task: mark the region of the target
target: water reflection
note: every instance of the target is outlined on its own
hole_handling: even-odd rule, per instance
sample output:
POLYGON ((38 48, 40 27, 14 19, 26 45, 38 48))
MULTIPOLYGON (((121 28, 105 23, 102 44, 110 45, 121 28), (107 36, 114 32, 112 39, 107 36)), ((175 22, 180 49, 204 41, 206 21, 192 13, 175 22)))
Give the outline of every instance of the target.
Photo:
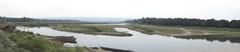
POLYGON ((229 41, 232 43, 240 43, 240 37, 230 37, 222 35, 194 35, 190 36, 173 36, 177 38, 189 39, 187 40, 194 39, 201 39, 206 40, 211 42, 216 41, 224 42, 229 41))
MULTIPOLYGON (((118 31, 125 32, 132 34, 133 34, 133 36, 127 37, 106 36, 100 35, 89 35, 80 33, 76 33, 60 31, 54 30, 50 28, 46 27, 35 28, 31 28, 17 27, 17 29, 24 31, 28 31, 44 35, 53 36, 73 36, 77 38, 77 45, 73 45, 75 46, 79 46, 96 47, 102 46, 104 47, 115 48, 119 49, 130 50, 138 52, 240 52, 240 44, 236 43, 232 43, 228 41, 224 42, 215 41, 211 42, 205 40, 197 39, 186 37, 170 37, 158 35, 149 35, 136 31, 131 30, 126 28, 114 28, 118 31), (188 39, 190 40, 187 40, 188 39)), ((211 41, 211 38, 207 39, 209 40, 210 39, 211 41)), ((197 38, 199 37, 194 37, 197 38)))

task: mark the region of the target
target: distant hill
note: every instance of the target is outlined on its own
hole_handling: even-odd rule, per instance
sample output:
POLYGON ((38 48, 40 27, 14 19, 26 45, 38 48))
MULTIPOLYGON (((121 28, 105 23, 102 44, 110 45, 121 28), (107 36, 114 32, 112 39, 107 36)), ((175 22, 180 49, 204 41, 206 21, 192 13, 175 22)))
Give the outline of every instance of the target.
POLYGON ((60 19, 62 20, 56 19, 39 19, 26 17, 18 18, 4 17, 0 17, 0 23, 2 21, 9 22, 7 23, 16 25, 27 26, 44 26, 56 24, 65 24, 65 23, 69 24, 73 24, 74 23, 75 24, 86 23, 88 22, 82 22, 79 20, 68 20, 60 19))
POLYGON ((14 22, 34 22, 47 23, 79 23, 82 21, 78 20, 70 20, 58 19, 60 20, 56 19, 38 19, 26 17, 18 18, 2 17, 0 17, 0 21, 14 22))
POLYGON ((118 22, 122 22, 128 20, 128 18, 124 18, 114 17, 116 18, 112 17, 39 17, 39 19, 58 19, 71 20, 79 20, 85 22, 115 22, 113 23, 118 22))

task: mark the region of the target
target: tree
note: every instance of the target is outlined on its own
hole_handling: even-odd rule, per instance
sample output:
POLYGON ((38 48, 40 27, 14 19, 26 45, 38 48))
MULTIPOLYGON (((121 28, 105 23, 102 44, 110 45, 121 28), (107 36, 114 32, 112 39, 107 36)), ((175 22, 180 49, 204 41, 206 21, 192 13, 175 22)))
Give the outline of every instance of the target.
POLYGON ((240 28, 240 20, 231 20, 233 21, 221 20, 210 19, 204 20, 200 19, 196 19, 180 18, 164 18, 148 17, 144 17, 140 19, 129 20, 126 22, 133 23, 145 24, 156 25, 162 25, 177 26, 195 26, 210 27, 225 27, 236 28, 240 28))

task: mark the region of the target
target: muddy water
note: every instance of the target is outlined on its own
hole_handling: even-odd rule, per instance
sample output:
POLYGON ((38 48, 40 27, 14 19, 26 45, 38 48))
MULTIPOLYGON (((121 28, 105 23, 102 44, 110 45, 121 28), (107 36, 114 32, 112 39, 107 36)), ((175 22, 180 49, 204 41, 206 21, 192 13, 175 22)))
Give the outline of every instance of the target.
POLYGON ((228 41, 224 42, 215 41, 211 42, 204 40, 192 40, 176 38, 172 37, 168 37, 159 35, 149 35, 136 31, 131 30, 126 28, 115 28, 116 31, 122 32, 126 32, 132 34, 133 34, 133 36, 127 37, 106 36, 102 35, 89 35, 81 33, 76 33, 60 31, 56 30, 46 27, 35 27, 31 28, 25 27, 17 27, 18 30, 25 31, 29 31, 31 32, 49 36, 73 36, 77 38, 77 44, 66 44, 64 45, 73 46, 81 46, 92 47, 96 47, 100 46, 114 48, 120 49, 131 50, 137 52, 240 52, 240 44, 238 43, 232 43, 228 41))

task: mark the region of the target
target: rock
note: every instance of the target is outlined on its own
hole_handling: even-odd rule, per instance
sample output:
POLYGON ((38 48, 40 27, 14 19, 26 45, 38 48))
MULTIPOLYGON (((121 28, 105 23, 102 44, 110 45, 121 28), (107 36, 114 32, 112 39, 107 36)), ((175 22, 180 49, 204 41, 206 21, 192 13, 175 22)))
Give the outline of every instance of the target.
POLYGON ((99 32, 95 34, 105 35, 114 36, 132 36, 132 34, 124 33, 111 32, 99 32))
POLYGON ((103 50, 111 52, 132 52, 134 51, 128 50, 118 49, 105 47, 92 47, 92 49, 99 50, 103 50))
POLYGON ((5 31, 6 32, 14 32, 14 31, 16 27, 13 25, 1 25, 1 30, 5 31))
POLYGON ((65 43, 77 43, 76 40, 77 39, 72 36, 51 36, 50 39, 51 40, 60 42, 65 43))
POLYGON ((132 52, 134 51, 126 50, 118 49, 105 47, 99 47, 102 49, 114 52, 132 52))
POLYGON ((110 51, 105 50, 98 48, 100 49, 97 49, 89 47, 84 47, 86 50, 86 52, 112 52, 110 51))

